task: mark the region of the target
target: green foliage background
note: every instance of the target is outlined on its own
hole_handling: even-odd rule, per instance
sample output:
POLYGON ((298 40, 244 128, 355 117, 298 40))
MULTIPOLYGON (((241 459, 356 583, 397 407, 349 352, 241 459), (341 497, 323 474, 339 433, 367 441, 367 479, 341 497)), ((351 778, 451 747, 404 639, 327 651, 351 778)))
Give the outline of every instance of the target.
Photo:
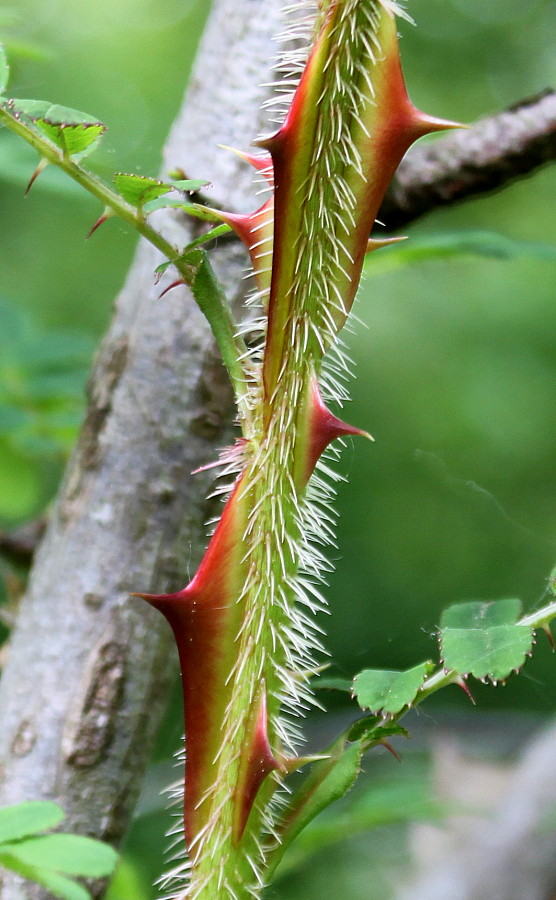
MULTIPOLYGON (((343 676, 367 666, 404 668, 432 654, 441 608, 461 600, 519 596, 527 609, 539 600, 556 559, 556 314, 554 261, 525 251, 506 259, 468 255, 430 259, 389 269, 378 258, 361 291, 356 313, 369 327, 356 326, 348 341, 358 369, 348 419, 375 434, 376 445, 349 444, 342 465, 350 480, 340 491, 339 553, 332 581, 328 644, 343 676)), ((40 513, 53 495, 79 418, 86 364, 109 319, 111 307, 133 253, 136 238, 119 222, 109 222, 86 244, 83 238, 101 210, 58 172, 46 170, 25 202, 21 193, 36 163, 33 152, 6 133, 0 135, 0 523, 7 528, 40 513)), ((100 0, 90 5, 73 0, 18 0, 17 6, 0 9, 0 31, 13 63, 12 93, 50 100, 97 115, 110 129, 90 164, 109 179, 116 170, 156 175, 162 143, 179 103, 209 6, 204 0, 100 0)), ((431 114, 469 122, 555 83, 556 3, 545 0, 414 0, 409 6, 419 28, 401 24, 403 62, 412 99, 431 114)), ((556 170, 548 167, 497 195, 433 214, 408 229, 411 237, 478 228, 521 241, 556 245, 552 198, 556 195, 556 170)), ((171 725, 163 736, 124 869, 111 900, 144 900, 160 859, 146 852, 141 838, 163 828, 157 789, 170 779, 166 757, 181 726, 171 725)), ((476 689, 482 708, 534 709, 544 715, 554 712, 556 666, 542 645, 522 676, 503 689, 476 689)), ((323 882, 302 873, 274 895, 313 898, 334 887, 335 877, 351 898, 368 898, 368 868, 375 856, 366 843, 364 877, 354 864, 355 850, 344 850, 341 866, 333 853, 323 882)), ((439 703, 468 704, 452 687, 439 703)), ((378 852, 389 859, 393 842, 378 835, 378 852)), ((206 171, 186 174, 211 179, 211 160, 207 155, 206 171)), ((387 888, 377 879, 377 896, 386 897, 387 888)))

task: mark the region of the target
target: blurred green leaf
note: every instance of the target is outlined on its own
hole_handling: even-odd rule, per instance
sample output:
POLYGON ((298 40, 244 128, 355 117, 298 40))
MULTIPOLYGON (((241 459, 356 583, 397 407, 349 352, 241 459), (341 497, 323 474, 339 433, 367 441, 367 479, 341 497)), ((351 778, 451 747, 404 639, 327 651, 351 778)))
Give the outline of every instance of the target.
POLYGON ((96 878, 111 874, 116 866, 118 856, 112 847, 97 840, 83 836, 63 833, 38 836, 0 847, 0 853, 6 852, 23 864, 67 874, 96 878))
POLYGON ((479 601, 456 605, 447 609, 442 615, 440 638, 443 665, 463 675, 471 674, 480 679, 503 680, 513 671, 521 668, 532 645, 533 636, 531 628, 516 624, 521 608, 520 601, 515 599, 486 602, 479 601))
POLYGON ((376 714, 380 712, 384 714, 394 715, 413 703, 424 681, 433 666, 427 661, 405 671, 396 671, 372 669, 363 670, 353 680, 353 692, 362 709, 368 709, 376 714))
POLYGON ((483 230, 474 231, 440 232, 435 234, 412 237, 408 240, 393 246, 386 247, 367 256, 364 267, 365 274, 372 275, 381 274, 434 259, 444 260, 473 255, 505 260, 521 257, 556 261, 556 247, 550 244, 518 240, 499 233, 483 230))
POLYGON ((105 125, 97 119, 80 111, 43 101, 24 99, 9 100, 9 109, 15 116, 30 120, 41 131, 67 156, 83 158, 93 151, 106 129, 105 125))
MULTIPOLYGON (((19 138, 7 131, 2 131, 0 135, 0 180, 24 189, 28 184, 30 176, 36 166, 36 152, 28 145, 23 143, 19 138)), ((61 170, 54 166, 48 166, 34 185, 33 192, 52 193, 86 203, 87 195, 78 184, 71 179, 61 170)))
POLYGON ((90 900, 90 893, 81 885, 59 873, 26 864, 12 854, 0 851, 0 863, 28 880, 33 881, 43 886, 55 897, 65 900, 90 900))
POLYGON ((205 180, 199 179, 181 179, 179 180, 171 180, 170 183, 175 189, 184 192, 191 192, 193 193, 198 191, 202 188, 207 186, 211 183, 205 180))
POLYGON ((57 804, 47 801, 30 801, 6 807, 0 808, 0 845, 8 841, 14 841, 57 826, 64 818, 64 812, 57 804))
POLYGON ((131 859, 126 859, 124 855, 120 860, 106 893, 105 900, 146 900, 150 900, 151 896, 150 884, 148 885, 144 884, 139 872, 131 859))
POLYGON ((40 477, 36 465, 4 440, 0 440, 0 516, 8 520, 16 520, 28 516, 33 510, 40 493, 40 477))
POLYGON ((425 779, 412 777, 372 784, 365 790, 359 791, 353 802, 339 811, 331 810, 310 823, 290 848, 280 866, 279 878, 304 864, 311 855, 337 842, 377 827, 402 822, 439 820, 449 811, 447 805, 432 798, 430 788, 425 779))
POLYGON ((62 457, 72 446, 82 416, 84 404, 84 385, 93 346, 90 338, 61 329, 40 334, 30 318, 8 301, 0 299, 0 438, 0 516, 11 521, 35 513, 38 501, 42 500, 40 486, 48 475, 44 460, 62 457))
POLYGON ((7 60, 6 54, 4 48, 2 44, 0 44, 0 93, 4 92, 7 86, 9 78, 9 66, 7 60))

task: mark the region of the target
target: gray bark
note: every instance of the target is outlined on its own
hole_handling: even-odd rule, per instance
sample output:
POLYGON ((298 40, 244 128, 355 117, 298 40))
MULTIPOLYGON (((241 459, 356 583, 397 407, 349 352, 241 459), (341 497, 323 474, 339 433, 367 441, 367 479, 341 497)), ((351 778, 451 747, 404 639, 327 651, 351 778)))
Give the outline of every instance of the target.
MULTIPOLYGON (((215 512, 206 506, 210 475, 189 476, 192 470, 216 457, 217 450, 231 440, 232 395, 204 319, 185 288, 173 291, 160 301, 156 300, 164 284, 154 286, 153 270, 160 261, 152 247, 141 242, 123 290, 117 298, 114 320, 97 356, 89 387, 89 408, 83 431, 37 557, 12 639, 0 687, 0 804, 32 799, 54 799, 68 814, 65 827, 117 843, 128 823, 177 663, 167 624, 142 600, 129 598, 129 591, 161 591, 182 587, 193 572, 206 540, 204 523, 215 512)), ((164 150, 164 171, 180 166, 193 177, 208 177, 234 209, 253 207, 252 173, 234 154, 216 149, 219 143, 245 148, 263 127, 260 108, 267 91, 259 85, 270 80, 281 0, 266 0, 264 16, 254 14, 255 0, 216 0, 185 103, 164 150)), ((230 295, 241 293, 246 260, 240 247, 228 246, 214 253, 214 261, 230 295)), ((158 213, 157 225, 179 246, 187 241, 192 227, 171 213, 158 213)), ((5 875, 1 900, 12 900, 21 894, 16 881, 5 875)), ((25 887, 25 897, 35 896, 34 889, 25 887)))
MULTIPOLYGON (((554 764, 556 749, 556 729, 554 725, 535 736, 516 765, 498 803, 488 816, 479 817, 472 805, 480 805, 477 796, 470 803, 465 780, 465 766, 458 768, 457 802, 469 802, 470 816, 457 815, 442 826, 442 854, 424 854, 427 864, 417 857, 421 872, 398 894, 399 900, 527 900, 552 900, 556 894, 556 821, 555 817, 556 773, 554 764)), ((488 786, 483 783, 483 797, 488 795, 488 786)))

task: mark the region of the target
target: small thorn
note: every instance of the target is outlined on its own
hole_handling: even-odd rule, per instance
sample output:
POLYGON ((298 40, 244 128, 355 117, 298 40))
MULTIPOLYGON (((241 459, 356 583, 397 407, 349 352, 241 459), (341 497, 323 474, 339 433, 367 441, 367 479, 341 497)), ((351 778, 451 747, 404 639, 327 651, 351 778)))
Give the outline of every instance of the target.
POLYGON ((157 594, 137 592, 130 593, 130 597, 137 597, 146 601, 160 611, 163 612, 168 603, 170 603, 188 598, 189 594, 186 588, 177 592, 166 594, 157 594))
POLYGON ((388 741, 384 740, 380 742, 397 760, 400 764, 402 761, 400 754, 396 751, 388 741))
POLYGON ((281 144, 285 125, 283 125, 278 131, 269 135, 265 135, 253 141, 253 146, 264 150, 271 154, 278 149, 281 144))
POLYGON ((27 197, 34 183, 43 170, 44 170, 49 163, 49 161, 42 156, 39 162, 28 183, 23 196, 27 197))
POLYGON ((182 279, 178 279, 165 288, 161 293, 158 298, 159 300, 163 298, 167 293, 176 287, 185 284, 185 281, 182 279))
POLYGON ((409 236, 397 236, 381 239, 369 238, 367 244, 366 253, 370 253, 383 247, 398 243, 407 240, 409 236))
POLYGON ((461 678, 453 682, 456 684, 464 691, 474 706, 476 702, 469 688, 465 679, 461 678))
POLYGON ((272 771, 284 771, 283 765, 275 758, 269 741, 267 712, 266 691, 263 687, 256 712, 250 746, 244 748, 245 754, 236 788, 236 804, 232 829, 233 840, 237 844, 241 841, 249 816, 262 783, 272 771))
MULTIPOLYGON (((270 170, 272 166, 272 161, 270 156, 261 157, 236 149, 224 144, 217 145, 222 149, 229 151, 245 161, 255 169, 263 174, 270 170)), ((272 180, 269 172, 268 180, 272 180)))
POLYGON ((103 212, 103 213, 96 221, 92 227, 87 234, 85 240, 88 240, 97 229, 106 221, 114 215, 113 211, 110 208, 106 207, 103 212))
POLYGON ((462 128, 466 129, 472 127, 465 124, 432 116, 425 113, 412 106, 411 111, 411 117, 413 126, 418 136, 422 136, 433 133, 462 128))
POLYGON ((329 754, 317 754, 300 757, 284 757, 280 759, 280 765, 285 774, 288 775, 295 771, 296 771, 309 764, 331 758, 329 754))

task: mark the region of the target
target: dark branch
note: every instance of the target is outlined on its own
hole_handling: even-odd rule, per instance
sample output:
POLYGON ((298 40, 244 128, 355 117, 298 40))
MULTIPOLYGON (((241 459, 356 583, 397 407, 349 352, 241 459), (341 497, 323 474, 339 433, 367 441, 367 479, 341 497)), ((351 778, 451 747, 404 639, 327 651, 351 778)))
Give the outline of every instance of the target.
POLYGON ((378 217, 390 232, 396 230, 438 207, 458 202, 474 195, 496 190, 533 171, 547 162, 556 158, 556 92, 547 90, 500 113, 479 120, 469 129, 453 132, 438 140, 416 146, 403 161, 389 190, 378 217))

